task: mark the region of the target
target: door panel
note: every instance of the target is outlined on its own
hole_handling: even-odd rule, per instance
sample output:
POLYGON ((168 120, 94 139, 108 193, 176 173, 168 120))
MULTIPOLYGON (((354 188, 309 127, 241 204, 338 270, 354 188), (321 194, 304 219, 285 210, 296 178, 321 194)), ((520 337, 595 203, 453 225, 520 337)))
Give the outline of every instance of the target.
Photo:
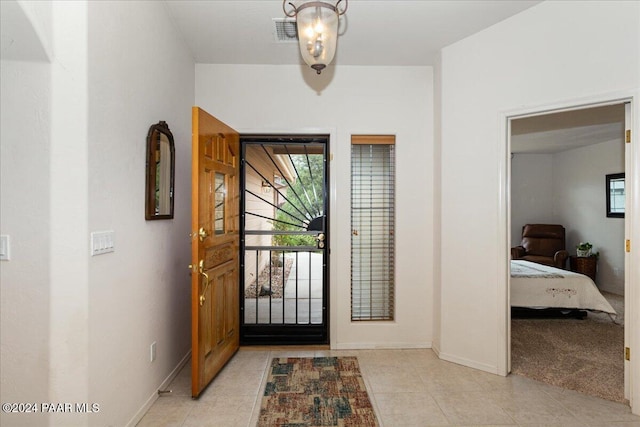
POLYGON ((197 398, 237 350, 239 346, 239 306, 237 298, 239 291, 239 269, 238 265, 239 241, 239 203, 238 172, 239 135, 234 130, 199 108, 194 106, 192 113, 193 136, 192 141, 192 265, 192 396, 197 398))

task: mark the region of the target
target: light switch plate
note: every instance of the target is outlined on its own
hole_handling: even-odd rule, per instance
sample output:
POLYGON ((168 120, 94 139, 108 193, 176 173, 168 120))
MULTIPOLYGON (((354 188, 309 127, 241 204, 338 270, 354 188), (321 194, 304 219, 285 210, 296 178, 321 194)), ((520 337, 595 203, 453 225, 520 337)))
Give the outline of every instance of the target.
POLYGON ((0 235, 0 261, 6 261, 10 260, 10 239, 8 235, 0 235))
POLYGON ((111 230, 107 231, 91 232, 91 256, 99 255, 115 251, 115 232, 111 230))

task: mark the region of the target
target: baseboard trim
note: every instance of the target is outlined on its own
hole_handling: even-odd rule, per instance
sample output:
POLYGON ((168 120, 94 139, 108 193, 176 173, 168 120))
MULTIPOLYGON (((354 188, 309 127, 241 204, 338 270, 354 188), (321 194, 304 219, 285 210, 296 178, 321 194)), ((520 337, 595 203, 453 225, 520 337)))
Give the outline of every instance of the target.
POLYGON ((152 393, 143 405, 126 425, 128 427, 135 427, 140 421, 159 397, 158 390, 165 390, 175 378, 182 369, 189 361, 191 357, 191 350, 189 350, 185 356, 181 359, 177 365, 162 382, 155 392, 152 393))
POLYGON ((431 342, 417 343, 391 343, 387 342, 383 343, 367 343, 358 342, 354 343, 336 343, 333 349, 338 350, 374 350, 395 349, 431 349, 431 342))
POLYGON ((435 354, 438 358, 441 358, 440 355, 441 354, 440 349, 438 345, 432 345, 432 347, 431 347, 435 354))
POLYGON ((440 359, 479 370, 493 374, 499 375, 497 366, 490 365, 482 363, 468 359, 445 353, 438 351, 436 353, 440 359))

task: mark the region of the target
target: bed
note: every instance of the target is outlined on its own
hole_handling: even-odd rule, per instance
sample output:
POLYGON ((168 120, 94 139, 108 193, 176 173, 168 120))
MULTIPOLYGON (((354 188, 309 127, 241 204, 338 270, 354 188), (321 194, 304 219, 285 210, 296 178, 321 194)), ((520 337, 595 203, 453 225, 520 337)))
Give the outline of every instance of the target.
POLYGON ((540 309, 566 309, 598 311, 616 315, 616 311, 602 295, 593 281, 587 276, 577 273, 523 260, 511 260, 511 308, 540 309))

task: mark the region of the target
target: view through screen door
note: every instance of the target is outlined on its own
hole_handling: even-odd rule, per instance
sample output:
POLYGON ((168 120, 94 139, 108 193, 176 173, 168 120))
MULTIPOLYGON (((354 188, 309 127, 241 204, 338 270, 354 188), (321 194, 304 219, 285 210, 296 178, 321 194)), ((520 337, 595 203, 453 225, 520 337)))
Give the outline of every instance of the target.
POLYGON ((242 150, 241 174, 242 178, 241 255, 241 270, 243 286, 241 298, 241 344, 328 343, 327 236, 327 163, 326 159, 328 136, 270 136, 260 137, 242 136, 241 140, 242 150))

